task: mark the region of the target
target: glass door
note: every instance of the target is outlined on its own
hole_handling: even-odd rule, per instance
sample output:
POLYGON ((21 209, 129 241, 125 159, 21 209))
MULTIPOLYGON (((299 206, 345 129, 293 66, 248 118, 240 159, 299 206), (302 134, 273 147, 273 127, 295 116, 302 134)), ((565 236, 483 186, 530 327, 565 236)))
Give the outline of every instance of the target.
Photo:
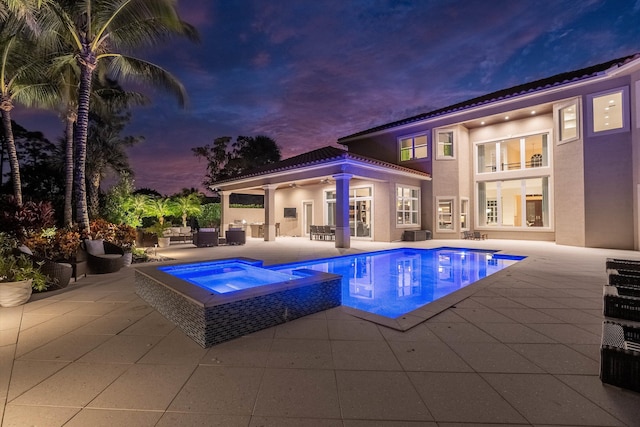
POLYGON ((302 223, 303 231, 303 236, 309 236, 310 232, 310 226, 313 225, 313 201, 303 201, 303 225, 302 223))

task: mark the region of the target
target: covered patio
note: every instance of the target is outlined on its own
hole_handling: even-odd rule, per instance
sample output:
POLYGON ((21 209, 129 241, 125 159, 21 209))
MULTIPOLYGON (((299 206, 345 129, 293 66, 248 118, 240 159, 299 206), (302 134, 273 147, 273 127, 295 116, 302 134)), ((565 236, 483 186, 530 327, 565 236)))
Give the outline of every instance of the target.
MULTIPOLYGON (((423 189, 425 194, 431 179, 428 174, 366 157, 352 154, 334 147, 325 147, 250 171, 232 179, 220 181, 211 189, 221 196, 222 210, 221 231, 228 229, 229 225, 242 220, 243 213, 230 207, 229 198, 232 193, 264 195, 264 218, 260 225, 264 241, 275 241, 277 233, 287 236, 309 236, 311 225, 330 225, 334 231, 335 248, 350 248, 352 237, 375 241, 388 241, 399 240, 403 229, 396 229, 396 195, 398 185, 408 185, 423 189)), ((421 203, 426 204, 428 198, 423 198, 421 203)), ((422 211, 427 212, 427 207, 423 206, 422 211)))

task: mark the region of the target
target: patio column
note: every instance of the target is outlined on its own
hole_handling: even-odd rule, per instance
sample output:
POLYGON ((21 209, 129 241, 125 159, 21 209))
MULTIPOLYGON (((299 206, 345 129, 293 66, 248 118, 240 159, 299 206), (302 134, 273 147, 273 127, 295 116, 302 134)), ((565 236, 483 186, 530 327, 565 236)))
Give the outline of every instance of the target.
POLYGON ((336 196, 336 219, 335 242, 335 248, 350 248, 349 206, 349 182, 353 175, 345 173, 341 173, 332 176, 335 180, 336 196))
POLYGON ((265 192, 264 199, 264 211, 265 215, 264 226, 264 241, 276 241, 275 216, 275 193, 277 186, 276 184, 271 184, 263 186, 265 192))
POLYGON ((226 217, 225 212, 228 208, 229 204, 229 198, 230 192, 217 190, 220 197, 220 224, 219 237, 224 237, 225 235, 226 217))

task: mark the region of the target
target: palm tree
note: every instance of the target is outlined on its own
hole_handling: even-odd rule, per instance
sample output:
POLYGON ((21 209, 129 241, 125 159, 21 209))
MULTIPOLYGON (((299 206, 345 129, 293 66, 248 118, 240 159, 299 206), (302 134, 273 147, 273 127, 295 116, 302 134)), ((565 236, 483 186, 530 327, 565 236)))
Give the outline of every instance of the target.
POLYGON ((14 196, 18 205, 22 205, 22 192, 19 163, 11 123, 11 112, 17 103, 27 106, 42 106, 52 101, 56 94, 54 88, 43 80, 45 66, 44 57, 40 55, 34 42, 28 38, 24 25, 11 14, 2 24, 0 32, 0 108, 6 146, 10 165, 14 196))
MULTIPOLYGON (((69 227, 72 223, 73 211, 72 207, 74 164, 73 160, 74 130, 76 124, 78 101, 79 70, 76 63, 68 63, 64 62, 61 64, 54 64, 51 68, 52 74, 59 77, 57 83, 61 96, 60 101, 53 107, 57 109, 61 118, 65 125, 65 143, 64 156, 65 186, 64 213, 64 225, 69 227)), ((126 92, 114 82, 108 79, 98 79, 93 86, 91 97, 91 110, 99 116, 109 115, 114 111, 136 105, 144 105, 148 103, 148 99, 142 94, 135 92, 126 92)))
POLYGON ((183 85, 171 74, 157 65, 125 54, 125 50, 143 46, 156 45, 175 35, 185 36, 193 40, 198 38, 194 28, 180 19, 174 0, 114 0, 110 1, 88 0, 43 0, 44 4, 51 13, 44 14, 42 21, 43 33, 53 45, 60 44, 62 37, 72 41, 73 50, 59 57, 69 62, 76 61, 80 71, 76 125, 74 136, 76 163, 74 182, 77 199, 76 211, 79 228, 84 231, 89 231, 89 222, 85 176, 90 97, 93 77, 100 62, 106 62, 104 69, 117 80, 121 77, 132 77, 164 87, 174 93, 182 106, 186 101, 186 94, 183 85))
POLYGON ((181 215, 182 221, 182 226, 185 227, 187 226, 187 217, 190 215, 200 214, 201 210, 201 199, 197 193, 192 193, 190 194, 177 196, 173 198, 173 205, 176 213, 181 215))
POLYGON ((174 208, 171 199, 164 197, 156 197, 154 198, 148 198, 147 203, 145 209, 145 215, 150 216, 156 217, 160 226, 164 226, 165 217, 170 215, 174 212, 174 208))

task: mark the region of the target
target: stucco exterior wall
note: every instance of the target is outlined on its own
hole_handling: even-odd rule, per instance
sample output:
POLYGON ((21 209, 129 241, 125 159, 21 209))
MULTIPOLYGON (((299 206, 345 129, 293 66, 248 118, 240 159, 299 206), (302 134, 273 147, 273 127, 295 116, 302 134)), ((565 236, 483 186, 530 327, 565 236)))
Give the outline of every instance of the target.
POLYGON ((634 241, 634 250, 640 250, 640 130, 640 71, 632 74, 630 78, 631 82, 630 86, 631 98, 631 118, 632 140, 632 151, 633 195, 633 199, 632 203, 633 207, 634 227, 633 231, 634 241))
POLYGON ((558 244, 577 246, 585 246, 585 210, 584 189, 583 138, 560 145, 554 144, 554 177, 553 181, 554 191, 554 201, 556 240, 558 244))
POLYGON ((587 137, 584 144, 585 184, 585 210, 586 214, 585 227, 586 232, 585 241, 586 246, 625 249, 633 249, 634 245, 633 232, 633 181, 631 147, 631 135, 627 132, 607 136, 587 137))
POLYGON ((592 127, 589 102, 587 95, 621 87, 630 87, 631 79, 627 76, 621 78, 613 79, 597 85, 591 85, 583 98, 584 136, 585 245, 591 247, 634 249, 633 193, 634 195, 633 176, 632 139, 631 130, 615 133, 590 135, 589 131, 592 127))

